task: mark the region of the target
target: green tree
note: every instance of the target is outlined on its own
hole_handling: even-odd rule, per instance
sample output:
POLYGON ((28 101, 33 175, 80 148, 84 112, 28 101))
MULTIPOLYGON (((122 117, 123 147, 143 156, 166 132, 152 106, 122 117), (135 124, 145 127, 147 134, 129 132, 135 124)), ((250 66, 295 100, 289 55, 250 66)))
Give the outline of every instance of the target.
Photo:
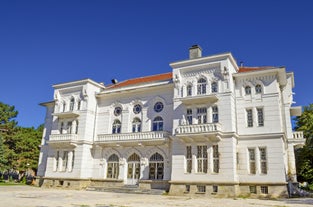
POLYGON ((4 171, 7 165, 7 161, 4 155, 4 146, 3 139, 0 133, 0 172, 4 171))
POLYGON ((298 181, 305 181, 311 183, 313 183, 313 133, 313 104, 304 107, 304 110, 301 116, 297 117, 296 116, 295 122, 296 120, 296 125, 295 127, 296 131, 303 131, 304 135, 306 139, 306 143, 304 147, 296 150, 296 164, 298 177, 298 181))
POLYGON ((2 157, 2 168, 8 169, 12 169, 14 167, 12 161, 16 158, 14 150, 15 143, 13 137, 14 131, 17 125, 17 123, 14 119, 17 117, 18 113, 15 109, 15 107, 0 102, 0 135, 2 138, 3 145, 2 148, 3 152, 2 157))

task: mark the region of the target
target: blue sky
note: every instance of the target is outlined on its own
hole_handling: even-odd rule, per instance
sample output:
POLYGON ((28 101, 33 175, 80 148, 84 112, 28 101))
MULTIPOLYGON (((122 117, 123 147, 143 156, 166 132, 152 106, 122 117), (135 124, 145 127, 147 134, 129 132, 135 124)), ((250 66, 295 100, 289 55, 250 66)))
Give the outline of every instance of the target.
POLYGON ((204 56, 231 51, 237 62, 243 61, 245 66, 285 66, 288 71, 295 71, 295 105, 307 105, 313 102, 313 96, 311 83, 313 74, 312 62, 313 56, 313 2, 308 0, 293 1, 273 0, 252 1, 236 0, 205 1, 163 0, 146 1, 134 0, 72 0, 0 0, 0 101, 10 105, 14 105, 19 112, 17 119, 20 126, 28 127, 32 126, 36 127, 45 121, 45 109, 37 104, 54 99, 52 84, 90 78, 98 82, 110 83, 111 78, 120 80, 172 71, 168 63, 188 58, 188 49, 191 45, 198 44, 202 47, 204 56))

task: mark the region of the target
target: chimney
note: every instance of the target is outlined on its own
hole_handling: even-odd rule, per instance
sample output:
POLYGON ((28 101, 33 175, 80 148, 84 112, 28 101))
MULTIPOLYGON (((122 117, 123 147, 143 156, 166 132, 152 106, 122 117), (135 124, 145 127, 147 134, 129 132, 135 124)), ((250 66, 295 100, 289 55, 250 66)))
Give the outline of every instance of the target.
POLYGON ((113 79, 111 80, 112 84, 117 84, 118 82, 118 80, 117 79, 113 79))
POLYGON ((193 45, 193 46, 189 48, 189 59, 194 59, 202 57, 202 50, 200 46, 198 45, 193 45))

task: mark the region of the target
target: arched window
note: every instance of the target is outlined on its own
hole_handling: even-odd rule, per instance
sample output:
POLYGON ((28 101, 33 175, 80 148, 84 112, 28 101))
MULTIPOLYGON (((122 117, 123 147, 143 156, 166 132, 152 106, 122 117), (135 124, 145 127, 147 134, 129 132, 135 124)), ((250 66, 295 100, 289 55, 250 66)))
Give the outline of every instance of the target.
POLYGON ((137 180, 140 178, 140 158, 138 154, 134 153, 132 155, 131 154, 127 160, 128 164, 127 177, 128 179, 137 180))
POLYGON ((127 160, 129 162, 140 162, 140 158, 138 154, 134 153, 130 156, 129 157, 127 160))
POLYGON ((117 133, 121 133, 121 122, 117 119, 115 120, 114 120, 112 128, 112 132, 113 134, 117 133))
POLYGON ((218 92, 218 86, 217 82, 212 82, 211 85, 211 92, 214 93, 218 92))
POLYGON ((262 86, 259 84, 258 83, 255 87, 255 90, 256 94, 262 93, 262 86))
POLYGON ((116 154, 112 154, 109 158, 108 161, 107 174, 107 178, 109 178, 118 179, 119 173, 119 158, 116 154))
POLYGON ((162 180, 164 175, 164 160, 163 156, 158 153, 156 153, 152 155, 149 160, 149 179, 157 179, 162 180))
POLYGON ((187 86, 187 96, 192 96, 192 86, 193 85, 189 84, 187 86))
POLYGON ((202 78, 201 77, 198 81, 197 90, 198 95, 202 94, 206 94, 206 87, 207 83, 206 79, 202 78))
POLYGON ((245 93, 246 95, 250 95, 251 93, 251 87, 250 86, 246 86, 245 89, 245 93))
POLYGON ((141 132, 141 120, 138 118, 134 118, 132 124, 132 132, 141 132))
POLYGON ((159 116, 157 117, 153 120, 153 131, 163 131, 163 121, 162 117, 159 116))
POLYGON ((70 101, 70 109, 68 110, 73 111, 74 109, 75 99, 72 97, 70 101))

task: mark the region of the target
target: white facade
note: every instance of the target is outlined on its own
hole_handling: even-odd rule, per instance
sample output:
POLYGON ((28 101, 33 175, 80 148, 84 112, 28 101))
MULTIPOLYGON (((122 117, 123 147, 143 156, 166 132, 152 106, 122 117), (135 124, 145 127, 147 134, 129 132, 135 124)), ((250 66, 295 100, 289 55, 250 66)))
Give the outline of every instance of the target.
POLYGON ((63 185, 81 188, 90 185, 114 186, 137 185, 142 188, 164 188, 172 194, 197 193, 232 196, 243 194, 269 194, 275 196, 287 195, 287 181, 296 181, 294 150, 294 146, 304 144, 302 132, 292 132, 291 116, 301 115, 301 107, 292 107, 293 99, 294 76, 282 67, 259 67, 255 68, 239 67, 230 53, 202 57, 201 47, 194 46, 189 49, 191 59, 170 63, 173 72, 132 79, 106 86, 89 79, 54 85, 54 100, 41 104, 47 108, 38 172, 45 186, 63 185))

